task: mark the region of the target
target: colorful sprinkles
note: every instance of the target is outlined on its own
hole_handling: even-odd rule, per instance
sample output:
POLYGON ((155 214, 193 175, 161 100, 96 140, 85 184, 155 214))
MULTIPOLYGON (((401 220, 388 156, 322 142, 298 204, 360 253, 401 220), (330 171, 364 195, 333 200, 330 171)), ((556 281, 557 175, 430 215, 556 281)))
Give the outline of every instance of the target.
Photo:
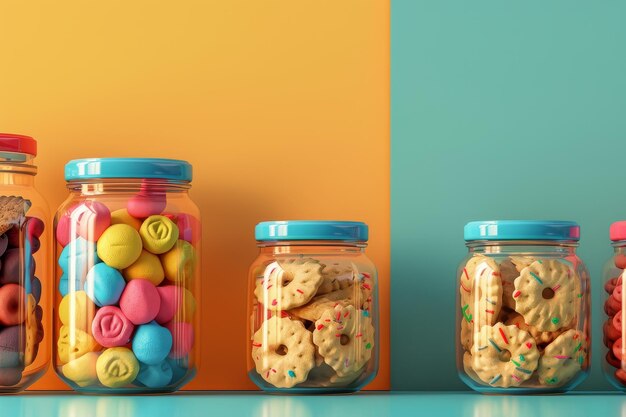
POLYGON ((530 272, 530 274, 539 284, 543 285, 543 282, 539 276, 533 272, 530 272))

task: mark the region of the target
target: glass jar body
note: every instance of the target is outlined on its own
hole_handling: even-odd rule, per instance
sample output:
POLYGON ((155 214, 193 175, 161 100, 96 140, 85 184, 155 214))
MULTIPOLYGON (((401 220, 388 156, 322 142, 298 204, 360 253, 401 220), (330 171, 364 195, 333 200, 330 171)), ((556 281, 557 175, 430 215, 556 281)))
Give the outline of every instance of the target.
POLYGON ((286 393, 334 393, 359 391, 376 376, 378 369, 378 289, 376 268, 364 253, 364 243, 282 241, 273 243, 261 242, 259 255, 250 268, 248 291, 248 310, 249 316, 247 354, 249 376, 256 385, 266 391, 286 393))
POLYGON ((603 333, 603 372, 612 385, 622 391, 626 391, 626 357, 623 346, 624 330, 623 314, 624 310, 624 301, 622 297, 622 289, 623 273, 626 266, 626 241, 613 242, 614 254, 605 264, 603 270, 604 287, 603 304, 603 313, 604 317, 602 329, 603 333))
POLYGON ((3 232, 0 238, 0 263, 2 267, 0 274, 0 362, 0 392, 17 392, 23 390, 40 378, 47 369, 50 363, 51 307, 51 294, 53 277, 51 269, 51 229, 49 225, 50 212, 47 203, 35 188, 34 181, 36 169, 33 165, 33 156, 21 154, 3 153, 0 159, 0 198, 2 202, 2 214, 3 232), (7 219, 11 225, 6 225, 7 219))
POLYGON ((201 227, 199 210, 188 195, 189 183, 164 180, 118 179, 69 181, 70 195, 58 209, 55 219, 55 241, 56 277, 54 331, 54 365, 57 375, 76 391, 88 393, 115 394, 174 392, 195 377, 200 356, 199 337, 201 227))
POLYGON ((456 336, 457 368, 462 381, 476 391, 487 393, 531 393, 564 392, 572 389, 588 375, 590 364, 590 291, 588 270, 575 252, 576 244, 572 242, 555 242, 529 241, 523 242, 501 241, 469 242, 469 254, 458 267, 456 292, 457 304, 456 336))

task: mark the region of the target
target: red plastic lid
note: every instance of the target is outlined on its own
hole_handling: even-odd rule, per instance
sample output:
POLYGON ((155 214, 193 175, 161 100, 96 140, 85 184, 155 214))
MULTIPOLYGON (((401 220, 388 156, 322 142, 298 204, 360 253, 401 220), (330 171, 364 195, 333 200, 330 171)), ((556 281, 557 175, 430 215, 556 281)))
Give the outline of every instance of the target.
POLYGON ((610 237, 611 241, 617 241, 626 240, 626 221, 619 221, 611 224, 610 229, 610 237))
POLYGON ((0 151, 9 152, 22 153, 37 156, 37 143, 35 139, 31 137, 23 135, 7 133, 0 133, 0 151))

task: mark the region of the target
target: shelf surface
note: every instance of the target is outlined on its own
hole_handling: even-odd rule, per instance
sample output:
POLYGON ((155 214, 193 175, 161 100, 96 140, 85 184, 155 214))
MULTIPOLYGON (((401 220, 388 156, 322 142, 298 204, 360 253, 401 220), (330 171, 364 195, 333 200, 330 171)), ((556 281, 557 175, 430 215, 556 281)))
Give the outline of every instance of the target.
POLYGON ((529 396, 490 396, 473 393, 437 392, 371 392, 348 395, 314 396, 284 396, 247 392, 199 392, 159 396, 84 396, 63 392, 52 394, 31 392, 23 395, 0 396, 0 416, 23 417, 63 416, 70 417, 129 417, 141 416, 152 417, 164 416, 173 417, 218 416, 235 417, 241 416, 260 417, 345 417, 422 416, 523 417, 549 416, 553 417, 562 416, 571 417, 597 415, 626 416, 626 395, 618 393, 572 393, 564 395, 529 396))

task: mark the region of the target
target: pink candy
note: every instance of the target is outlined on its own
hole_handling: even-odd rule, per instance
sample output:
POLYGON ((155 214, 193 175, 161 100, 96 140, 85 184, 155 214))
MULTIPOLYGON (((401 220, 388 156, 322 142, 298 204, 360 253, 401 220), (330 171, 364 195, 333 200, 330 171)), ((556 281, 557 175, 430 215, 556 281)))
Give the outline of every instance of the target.
POLYGON ((93 201, 85 201, 77 207, 74 210, 71 215, 71 220, 76 222, 76 226, 78 235, 89 241, 96 242, 102 234, 111 224, 111 214, 107 206, 99 202, 93 201))
POLYGON ((189 354, 193 347, 194 343, 194 330, 192 324, 184 322, 169 322, 165 326, 173 336, 173 345, 169 356, 172 358, 181 358, 189 354))
POLYGON ((120 308, 123 313, 133 324, 138 325, 147 323, 155 319, 160 309, 161 300, 158 290, 150 281, 143 279, 133 279, 127 283, 119 301, 120 308))
POLYGON ((167 323, 173 319, 175 314, 181 303, 181 289, 174 285, 167 285, 156 288, 160 296, 160 309, 155 319, 158 323, 163 324, 167 323))
POLYGON ((99 309, 96 314, 92 324, 92 332, 93 336, 98 343, 105 347, 110 347, 123 346, 129 343, 134 329, 134 325, 123 313, 118 307, 112 306, 106 306, 99 309))
POLYGON ((179 229, 179 239, 184 240, 190 243, 195 244, 198 242, 201 231, 201 226, 199 220, 195 217, 189 214, 183 213, 176 216, 176 223, 179 229))
POLYGON ((127 206, 127 210, 130 215, 137 218, 146 218, 152 215, 157 215, 163 212, 166 206, 166 194, 162 186, 159 185, 159 180, 143 180, 139 192, 128 201, 127 206))

